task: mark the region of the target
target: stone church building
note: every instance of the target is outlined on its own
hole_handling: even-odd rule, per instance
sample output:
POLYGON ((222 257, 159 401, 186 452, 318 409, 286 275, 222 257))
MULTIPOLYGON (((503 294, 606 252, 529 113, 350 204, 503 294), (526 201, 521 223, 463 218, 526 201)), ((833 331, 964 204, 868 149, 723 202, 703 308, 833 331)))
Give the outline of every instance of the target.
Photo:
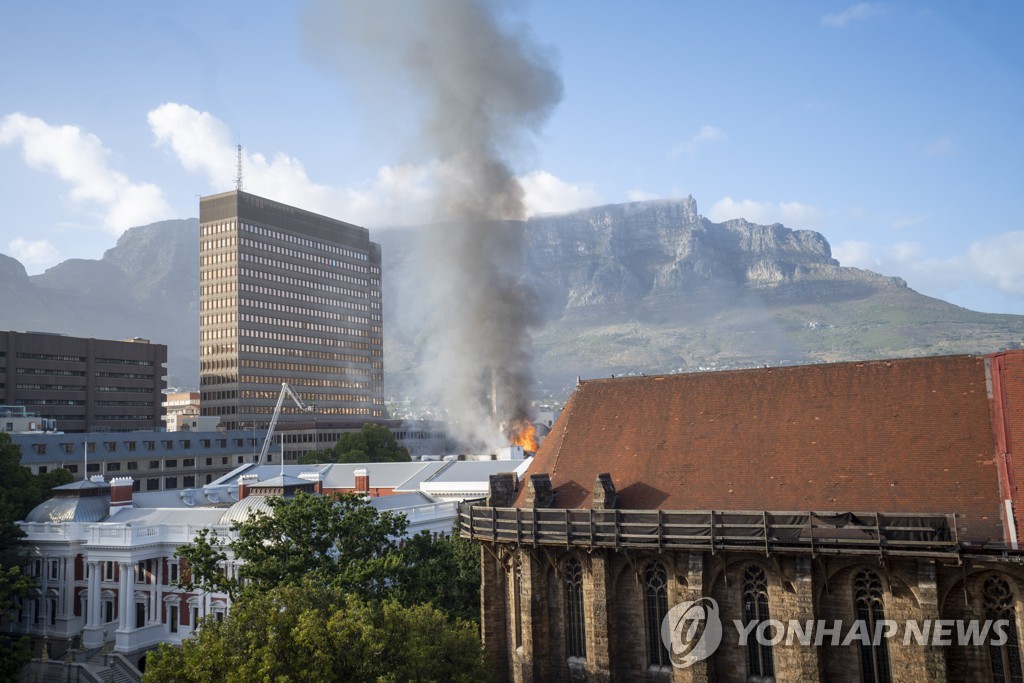
POLYGON ((1024 472, 1024 351, 982 356, 954 356, 581 381, 524 477, 492 475, 487 502, 462 505, 461 534, 482 544, 482 626, 485 649, 505 681, 1022 681, 1021 637, 1024 632, 1024 553, 1017 550, 1023 521, 1016 478, 1024 472))

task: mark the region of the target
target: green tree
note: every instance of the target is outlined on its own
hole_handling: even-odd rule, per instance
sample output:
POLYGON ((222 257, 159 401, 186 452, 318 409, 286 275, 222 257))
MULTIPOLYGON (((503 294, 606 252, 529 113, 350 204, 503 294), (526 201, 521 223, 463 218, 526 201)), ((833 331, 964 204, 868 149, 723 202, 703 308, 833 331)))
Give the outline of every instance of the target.
POLYGON ((359 432, 349 432, 342 435, 332 449, 310 453, 300 457, 300 463, 307 464, 331 462, 340 463, 385 462, 409 462, 411 458, 407 450, 399 445, 393 433, 385 427, 374 423, 365 423, 359 432))
POLYGON ((146 683, 181 681, 222 681, 229 682, 270 681, 487 681, 489 677, 476 627, 468 621, 448 619, 444 613, 429 605, 406 606, 393 599, 370 602, 337 586, 327 586, 309 578, 298 584, 281 585, 264 593, 249 593, 234 606, 228 619, 222 622, 206 620, 196 635, 185 641, 180 648, 163 645, 147 659, 146 683))
POLYGON ((448 613, 451 617, 478 622, 480 614, 480 550, 478 545, 455 534, 445 538, 434 539, 427 531, 408 538, 402 550, 403 570, 400 578, 395 587, 395 595, 405 604, 429 604, 448 613))
POLYGON ((22 553, 24 534, 14 522, 24 519, 33 508, 51 496, 53 487, 73 481, 72 475, 63 469, 36 476, 27 468, 21 465, 21 452, 6 433, 0 433, 0 681, 17 681, 19 672, 30 657, 28 639, 12 635, 5 627, 5 622, 17 599, 27 596, 36 583, 23 572, 25 559, 22 553))
POLYGON ((283 584, 294 584, 308 577, 324 584, 331 584, 369 596, 382 594, 386 586, 396 581, 402 569, 402 559, 397 539, 404 535, 407 524, 404 516, 378 511, 364 497, 353 494, 330 497, 300 493, 293 498, 268 498, 273 514, 257 514, 244 522, 232 526, 238 537, 228 543, 204 529, 193 543, 178 549, 175 555, 186 560, 189 577, 181 584, 191 590, 198 586, 203 590, 228 592, 234 599, 242 593, 241 587, 258 592, 266 591, 283 584), (238 574, 241 584, 224 576, 225 546, 229 547, 240 564, 238 574))

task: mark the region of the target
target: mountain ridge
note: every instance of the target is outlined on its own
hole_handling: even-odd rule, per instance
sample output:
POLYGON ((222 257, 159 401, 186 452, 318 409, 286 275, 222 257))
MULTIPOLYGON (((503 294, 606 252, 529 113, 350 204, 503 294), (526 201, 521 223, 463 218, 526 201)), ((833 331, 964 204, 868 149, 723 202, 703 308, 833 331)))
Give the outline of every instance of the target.
MULTIPOLYGON (((782 363, 802 363, 948 353, 985 353, 1024 341, 1024 316, 975 312, 914 292, 903 279, 840 265, 820 232, 787 229, 783 224, 759 225, 740 219, 715 223, 700 214, 692 197, 681 199, 614 204, 494 225, 525 243, 522 280, 533 292, 540 316, 533 332, 535 372, 547 392, 564 393, 572 378, 634 372, 658 373, 782 363)), ((198 219, 163 221, 130 229, 98 260, 71 259, 31 277, 17 260, 0 254, 0 298, 7 328, 106 338, 143 337, 169 346, 169 384, 182 387, 198 387, 198 219)), ((372 229, 370 238, 381 243, 384 255, 385 381, 388 395, 398 395, 413 385, 423 338, 421 287, 420 240, 443 238, 443 231, 419 226, 372 229)))

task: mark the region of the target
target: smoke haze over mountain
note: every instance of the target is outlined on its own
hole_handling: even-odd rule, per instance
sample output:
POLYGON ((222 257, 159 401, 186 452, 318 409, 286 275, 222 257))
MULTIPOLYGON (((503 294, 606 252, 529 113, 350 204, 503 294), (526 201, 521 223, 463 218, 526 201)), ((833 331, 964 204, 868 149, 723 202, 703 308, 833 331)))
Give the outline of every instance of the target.
POLYGON ((486 446, 502 445, 497 423, 526 418, 532 381, 530 329, 539 323, 534 297, 522 280, 525 227, 521 222, 526 217, 523 192, 512 166, 561 98, 561 82, 543 49, 533 43, 505 4, 468 1, 436 3, 406 2, 370 3, 354 2, 313 2, 306 16, 306 31, 312 55, 363 89, 367 106, 385 122, 389 112, 409 106, 419 124, 410 132, 408 155, 422 157, 438 166, 429 234, 418 234, 417 258, 412 262, 419 288, 418 309, 399 312, 425 321, 427 354, 418 370, 419 392, 444 406, 459 437, 486 446))

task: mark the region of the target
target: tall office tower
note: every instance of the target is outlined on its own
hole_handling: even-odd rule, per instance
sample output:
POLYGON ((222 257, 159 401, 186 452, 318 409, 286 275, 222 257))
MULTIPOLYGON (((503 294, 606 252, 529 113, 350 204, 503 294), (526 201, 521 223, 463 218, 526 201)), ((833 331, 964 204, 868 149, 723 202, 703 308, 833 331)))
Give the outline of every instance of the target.
MULTIPOLYGON (((384 418, 380 245, 370 241, 367 229, 237 190, 200 198, 200 374, 202 415, 218 415, 227 429, 268 426, 284 382, 323 419, 384 418)), ((280 420, 313 420, 286 397, 280 420)))

